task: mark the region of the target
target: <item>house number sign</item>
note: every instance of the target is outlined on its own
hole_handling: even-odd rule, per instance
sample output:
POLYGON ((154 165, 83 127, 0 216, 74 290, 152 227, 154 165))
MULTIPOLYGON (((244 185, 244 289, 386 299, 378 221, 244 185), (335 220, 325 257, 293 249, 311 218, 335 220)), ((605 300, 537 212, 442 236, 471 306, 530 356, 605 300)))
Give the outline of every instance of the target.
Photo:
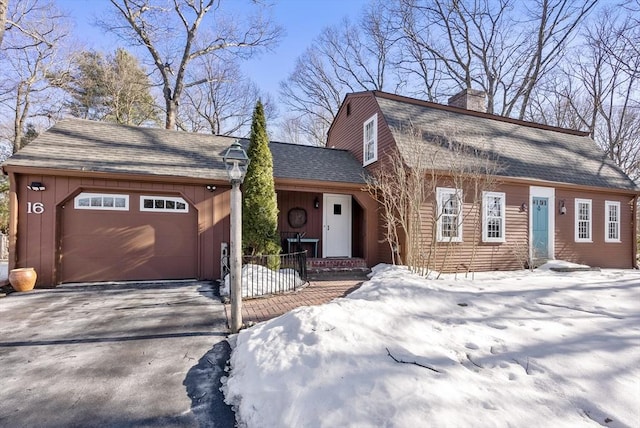
POLYGON ((42 214, 44 211, 44 204, 40 202, 37 202, 33 203, 28 201, 27 206, 27 213, 30 214, 42 214))

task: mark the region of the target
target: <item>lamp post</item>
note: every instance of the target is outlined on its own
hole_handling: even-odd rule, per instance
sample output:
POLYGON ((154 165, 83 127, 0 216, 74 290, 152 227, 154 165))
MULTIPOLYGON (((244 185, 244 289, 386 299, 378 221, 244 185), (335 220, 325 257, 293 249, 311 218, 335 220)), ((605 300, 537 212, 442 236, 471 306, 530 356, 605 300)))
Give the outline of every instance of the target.
POLYGON ((240 185, 243 181, 250 161, 245 151, 238 141, 235 141, 224 153, 223 159, 232 188, 231 193, 230 218, 230 286, 231 308, 231 317, 230 328, 233 333, 237 333, 240 329, 242 325, 242 292, 241 288, 242 248, 242 197, 240 189, 240 185))

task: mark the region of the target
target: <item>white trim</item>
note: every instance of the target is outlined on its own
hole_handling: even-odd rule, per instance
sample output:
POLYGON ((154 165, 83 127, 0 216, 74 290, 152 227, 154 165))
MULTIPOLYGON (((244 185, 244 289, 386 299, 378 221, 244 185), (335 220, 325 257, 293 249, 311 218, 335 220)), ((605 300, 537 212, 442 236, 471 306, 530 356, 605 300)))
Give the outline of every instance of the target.
POLYGON ((366 166, 378 160, 378 134, 377 113, 363 123, 363 166, 366 166), (370 140, 373 146, 372 152, 373 151, 371 158, 367 158, 367 147, 370 140), (369 140, 367 140, 367 126, 372 123, 372 138, 369 140))
POLYGON ((179 197, 160 196, 158 195, 140 195, 140 211, 147 212, 162 212, 185 213, 189 213, 189 205, 183 198, 179 197), (150 208, 145 208, 144 203, 145 200, 154 200, 154 207, 150 208), (155 207, 157 201, 162 201, 162 207, 155 207), (172 202, 173 208, 167 208, 167 202, 172 202), (177 208, 178 204, 179 204, 185 208, 177 208))
POLYGON ((462 219, 463 205, 463 193, 461 189, 447 188, 442 188, 438 187, 436 190, 436 202, 437 224, 437 242, 463 242, 463 223, 462 219), (456 215, 457 219, 457 230, 458 234, 455 237, 443 236, 442 223, 443 214, 442 212, 441 201, 443 196, 451 196, 452 194, 456 197, 458 205, 458 211, 456 215))
POLYGON ((74 199, 74 209, 91 210, 129 211, 129 195, 101 193, 88 193, 84 192, 77 195, 74 199), (124 205, 116 206, 116 199, 124 199, 124 205), (89 199, 89 205, 85 205, 81 200, 89 199), (98 203, 98 198, 99 200, 99 206, 98 203))
POLYGON ((604 217, 605 223, 604 238, 605 242, 610 243, 621 243, 620 235, 621 231, 620 227, 621 221, 621 213, 620 209, 621 205, 619 201, 611 201, 605 200, 605 208, 604 217), (617 217, 616 221, 610 221, 609 216, 609 207, 616 207, 617 217), (617 238, 611 238, 609 235, 609 227, 612 222, 616 225, 616 230, 617 238))
MULTIPOLYGON (((534 197, 548 198, 549 202, 548 217, 548 258, 551 260, 555 259, 555 188, 542 187, 536 186, 530 186, 529 195, 528 211, 532 210, 534 197)), ((529 211, 529 251, 530 259, 533 259, 533 217, 529 211)))
POLYGON ((574 206, 575 211, 574 218, 574 236, 575 242, 589 243, 593 242, 593 238, 592 231, 593 231, 592 200, 590 199, 584 199, 576 198, 574 206), (588 237, 584 238, 579 236, 579 225, 580 221, 584 221, 579 218, 580 214, 580 210, 579 208, 580 204, 586 204, 588 207, 588 218, 586 221, 588 221, 588 237))
POLYGON ((482 241, 489 243, 504 243, 506 239, 506 232, 505 228, 506 222, 506 214, 505 210, 506 204, 506 194, 503 192, 491 192, 483 191, 482 202, 482 241), (492 216, 492 218, 499 220, 499 229, 501 237, 489 237, 488 234, 488 215, 487 208, 489 207, 488 198, 500 198, 500 216, 492 216))

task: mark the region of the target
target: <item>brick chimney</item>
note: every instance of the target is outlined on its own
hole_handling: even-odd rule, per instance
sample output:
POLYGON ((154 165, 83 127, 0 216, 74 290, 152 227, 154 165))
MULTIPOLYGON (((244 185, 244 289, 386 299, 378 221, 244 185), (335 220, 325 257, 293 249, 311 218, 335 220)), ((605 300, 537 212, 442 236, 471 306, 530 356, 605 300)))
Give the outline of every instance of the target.
POLYGON ((448 105, 454 107, 481 112, 486 112, 486 94, 484 91, 471 89, 465 89, 448 99, 448 105))

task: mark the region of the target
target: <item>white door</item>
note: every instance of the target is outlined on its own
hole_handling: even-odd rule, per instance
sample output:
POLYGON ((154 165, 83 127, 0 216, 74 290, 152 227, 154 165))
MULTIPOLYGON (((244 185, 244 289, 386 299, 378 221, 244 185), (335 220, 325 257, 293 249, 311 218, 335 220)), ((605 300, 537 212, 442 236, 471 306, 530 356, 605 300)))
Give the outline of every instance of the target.
POLYGON ((351 237, 352 233, 351 228, 352 219, 351 210, 351 195, 345 195, 325 194, 323 202, 324 212, 323 231, 323 257, 351 257, 351 237))

